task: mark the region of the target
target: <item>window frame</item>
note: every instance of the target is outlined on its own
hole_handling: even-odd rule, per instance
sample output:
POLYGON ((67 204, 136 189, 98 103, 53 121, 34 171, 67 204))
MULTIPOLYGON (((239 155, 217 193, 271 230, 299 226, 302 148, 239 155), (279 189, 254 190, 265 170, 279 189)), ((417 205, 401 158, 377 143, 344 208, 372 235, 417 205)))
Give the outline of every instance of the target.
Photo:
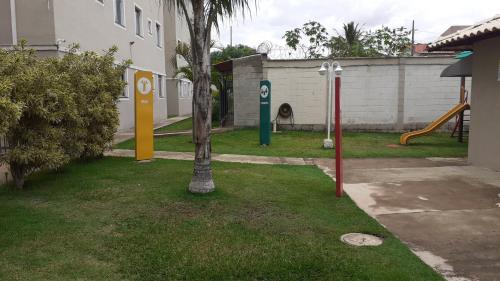
POLYGON ((129 77, 128 73, 128 69, 125 69, 122 75, 122 81, 125 81, 126 83, 126 84, 122 92, 122 95, 118 98, 121 100, 129 100, 130 98, 129 83, 128 79, 129 77))
POLYGON ((164 81, 165 79, 163 78, 164 76, 160 74, 156 74, 157 86, 158 98, 162 99, 166 98, 165 89, 164 81))
POLYGON ((114 20, 114 24, 117 26, 126 30, 126 13, 125 0, 113 0, 113 6, 114 20), (121 6, 122 7, 121 14, 121 23, 117 22, 118 17, 117 16, 117 1, 119 1, 122 3, 121 6))
POLYGON ((148 18, 147 19, 147 24, 148 34, 151 36, 155 35, 154 34, 153 22, 152 19, 148 18))
POLYGON ((155 21, 155 30, 156 36, 155 41, 156 47, 157 47, 161 49, 163 48, 163 36, 162 31, 163 29, 161 24, 157 21, 155 21))
POLYGON ((140 38, 143 39, 144 39, 144 23, 143 25, 144 19, 144 14, 143 10, 140 6, 135 3, 134 4, 134 12, 135 30, 135 35, 140 38), (137 11, 140 11, 140 25, 138 25, 137 16, 137 11), (138 32, 138 27, 139 29, 139 35, 138 32))

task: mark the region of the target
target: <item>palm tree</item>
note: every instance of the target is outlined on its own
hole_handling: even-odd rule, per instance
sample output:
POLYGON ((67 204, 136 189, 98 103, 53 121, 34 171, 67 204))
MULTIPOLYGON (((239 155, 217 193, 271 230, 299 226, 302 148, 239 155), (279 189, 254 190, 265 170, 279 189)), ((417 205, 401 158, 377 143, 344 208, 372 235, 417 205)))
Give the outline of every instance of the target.
POLYGON ((186 43, 182 42, 178 42, 178 43, 175 50, 175 54, 172 58, 172 64, 176 70, 174 74, 174 77, 178 77, 179 75, 190 80, 191 81, 193 81, 193 76, 192 67, 193 63, 192 58, 192 51, 190 45, 186 43), (178 67, 177 62, 177 56, 179 56, 185 61, 187 65, 186 66, 178 67))
POLYGON ((226 18, 235 16, 239 10, 244 14, 245 10, 249 9, 249 0, 164 0, 172 7, 177 6, 181 16, 185 17, 190 35, 192 55, 193 88, 194 92, 193 97, 193 120, 193 139, 195 146, 195 151, 194 172, 188 190, 193 193, 208 193, 214 191, 215 187, 212 176, 211 163, 211 144, 212 100, 210 92, 211 71, 210 56, 211 36, 212 28, 219 29, 219 22, 226 18))
POLYGON ((343 24, 344 35, 348 45, 352 48, 355 44, 359 42, 363 33, 358 23, 355 24, 353 21, 350 22, 346 24, 343 24))

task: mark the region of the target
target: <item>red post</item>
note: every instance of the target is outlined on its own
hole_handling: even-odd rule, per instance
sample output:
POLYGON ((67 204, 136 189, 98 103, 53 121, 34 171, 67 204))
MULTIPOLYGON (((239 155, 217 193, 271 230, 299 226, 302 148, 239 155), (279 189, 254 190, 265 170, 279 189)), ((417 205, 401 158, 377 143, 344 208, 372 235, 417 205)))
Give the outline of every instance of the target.
POLYGON ((342 132, 341 115, 340 96, 341 80, 340 76, 336 76, 335 79, 335 136, 336 168, 336 196, 340 198, 343 196, 343 163, 342 152, 342 132))

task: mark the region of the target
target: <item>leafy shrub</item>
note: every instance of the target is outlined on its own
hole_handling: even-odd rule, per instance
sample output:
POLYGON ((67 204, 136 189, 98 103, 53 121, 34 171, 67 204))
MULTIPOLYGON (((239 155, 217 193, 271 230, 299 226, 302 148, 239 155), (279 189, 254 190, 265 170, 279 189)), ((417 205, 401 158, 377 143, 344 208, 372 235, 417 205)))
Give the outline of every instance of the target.
POLYGON ((85 52, 81 54, 77 54, 78 46, 76 45, 71 48, 69 53, 58 61, 59 72, 65 72, 68 76, 72 94, 75 101, 78 105, 78 113, 82 121, 74 126, 72 138, 75 140, 75 145, 81 148, 80 157, 85 158, 93 158, 102 156, 105 150, 110 148, 119 124, 119 113, 116 105, 126 83, 121 80, 122 75, 131 62, 127 61, 119 65, 115 64, 115 55, 118 49, 114 47, 110 49, 103 55, 99 55, 94 52, 85 52))
POLYGON ((4 133, 9 143, 9 152, 0 158, 0 163, 8 163, 16 186, 22 188, 27 175, 37 170, 57 169, 75 158, 99 157, 110 145, 118 125, 118 111, 116 105, 124 84, 121 77, 129 62, 116 66, 114 56, 118 49, 112 48, 102 56, 92 52, 77 54, 76 48, 62 58, 39 58, 34 50, 25 48, 27 43, 23 42, 12 51, 0 51, 0 133, 4 133))

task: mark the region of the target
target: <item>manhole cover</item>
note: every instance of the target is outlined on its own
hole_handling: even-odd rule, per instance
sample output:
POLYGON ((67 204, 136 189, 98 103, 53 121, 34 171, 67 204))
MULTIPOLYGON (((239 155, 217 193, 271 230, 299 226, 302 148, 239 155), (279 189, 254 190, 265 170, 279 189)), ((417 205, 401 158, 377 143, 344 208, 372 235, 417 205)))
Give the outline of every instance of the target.
POLYGON ((382 239, 376 236, 367 234, 357 233, 350 233, 341 236, 341 241, 347 244, 355 246, 379 246, 383 243, 382 239))

